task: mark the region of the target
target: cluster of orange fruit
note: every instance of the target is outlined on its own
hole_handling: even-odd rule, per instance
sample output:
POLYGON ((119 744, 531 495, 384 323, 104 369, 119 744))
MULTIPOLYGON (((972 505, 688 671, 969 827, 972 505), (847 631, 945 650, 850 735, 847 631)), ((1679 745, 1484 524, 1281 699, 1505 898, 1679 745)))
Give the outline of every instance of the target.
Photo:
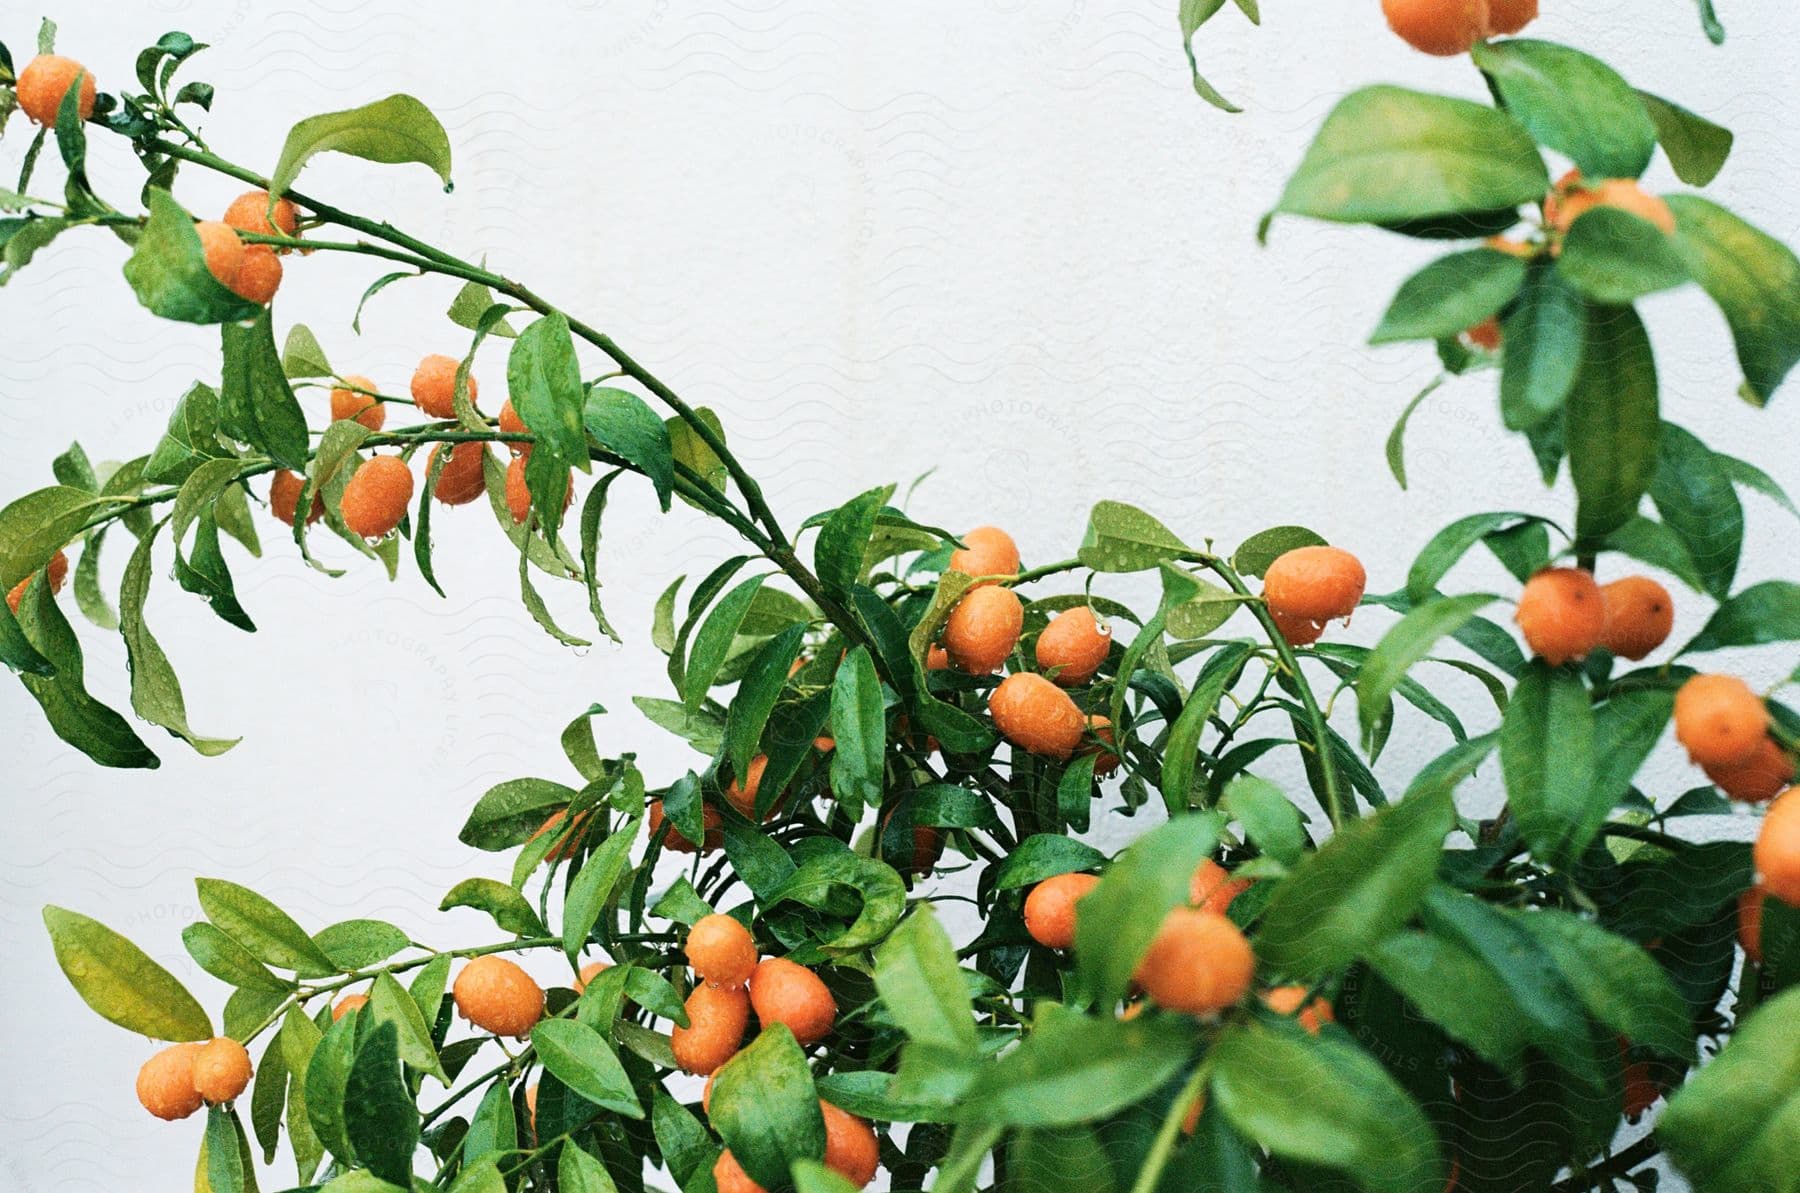
POLYGON ((1382 0, 1382 8, 1391 30, 1416 49, 1438 56, 1452 56, 1468 52, 1477 42, 1491 36, 1517 34, 1538 16, 1539 0, 1382 0))
POLYGON ((250 1058, 242 1043, 228 1037, 216 1037, 210 1041, 178 1043, 159 1050, 140 1069, 136 1082, 136 1095, 145 1109, 158 1118, 170 1121, 184 1119, 206 1104, 221 1105, 241 1096, 253 1076, 250 1058))
MULTIPOLYGON (((697 980, 684 1005, 690 1025, 671 1030, 671 1050, 683 1071, 709 1078, 701 1102, 709 1114, 713 1075, 740 1050, 752 1009, 762 1027, 784 1024, 804 1048, 828 1036, 835 1023, 838 1008, 828 988, 811 970, 785 958, 761 958, 750 931, 734 917, 712 913, 695 922, 689 932, 684 952, 697 980)), ((827 1138, 823 1163, 862 1189, 873 1179, 879 1163, 876 1135, 869 1123, 821 1100, 827 1138)), ((719 1158, 712 1173, 720 1193, 761 1193, 761 1187, 745 1173, 728 1148, 719 1158)))
MULTIPOLYGON (((394 531, 404 517, 414 492, 414 478, 406 461, 397 455, 374 455, 361 463, 345 485, 339 505, 346 527, 364 538, 381 538, 394 531)), ((433 495, 442 504, 455 507, 473 502, 485 493, 485 442, 438 443, 428 459, 428 469, 443 455, 433 495)), ((420 411, 436 420, 455 419, 454 398, 460 361, 443 354, 429 354, 420 361, 409 384, 412 401, 420 411)), ((386 406, 375 383, 363 375, 345 375, 329 395, 332 421, 353 420, 377 432, 385 426, 386 406)), ((524 441, 508 443, 513 455, 505 474, 505 501, 515 524, 523 524, 530 515, 532 501, 524 470, 533 444, 524 441)), ((270 507, 279 519, 292 526, 305 482, 301 476, 284 469, 272 475, 269 492, 270 507)), ((528 433, 510 398, 503 406, 495 424, 503 435, 528 433)), ((324 515, 323 501, 316 495, 306 517, 309 524, 324 515)), ((467 381, 469 402, 475 404, 480 390, 473 375, 467 381)))

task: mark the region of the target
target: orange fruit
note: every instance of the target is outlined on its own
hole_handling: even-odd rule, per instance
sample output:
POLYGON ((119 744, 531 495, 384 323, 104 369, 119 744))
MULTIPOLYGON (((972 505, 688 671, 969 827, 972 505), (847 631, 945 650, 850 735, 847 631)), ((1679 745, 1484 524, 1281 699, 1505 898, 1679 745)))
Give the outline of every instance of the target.
POLYGON ((713 1168, 713 1177, 717 1193, 768 1193, 765 1189, 749 1177, 735 1159, 730 1150, 726 1149, 719 1156, 713 1168))
POLYGON ((1662 1091, 1647 1062, 1630 1060, 1629 1040, 1621 1035, 1618 1040, 1623 1076, 1622 1112, 1626 1118, 1635 1120, 1661 1097, 1662 1091))
POLYGON ((776 1023, 785 1023, 802 1045, 809 1045, 821 1039, 831 1031, 837 1012, 835 1001, 829 990, 813 971, 784 958, 766 958, 758 964, 749 980, 749 1002, 765 1028, 776 1023))
MULTIPOLYGON (((668 851, 686 853, 704 852, 710 854, 723 846, 722 819, 717 809, 707 805, 703 810, 703 837, 702 848, 698 849, 671 824, 664 835, 663 848, 668 851)), ((663 805, 661 799, 651 800, 648 811, 648 827, 650 835, 654 838, 663 830, 664 818, 663 805)))
POLYGON ((1026 930, 1036 942, 1048 948, 1065 949, 1072 947, 1075 937, 1077 903, 1100 883, 1099 876, 1085 873, 1066 873, 1043 880, 1034 886, 1025 901, 1023 913, 1026 930))
POLYGON ((1271 612, 1288 617, 1322 622, 1350 617, 1360 601, 1366 587, 1366 571, 1356 556, 1339 548, 1316 545, 1293 549, 1278 557, 1269 567, 1264 575, 1263 597, 1271 612))
POLYGON ((1514 617, 1532 651, 1553 666, 1581 659, 1601 643, 1606 624, 1606 606, 1600 590, 1592 575, 1584 569, 1563 567, 1540 570, 1523 586, 1514 617))
POLYGON ((1209 858, 1202 860, 1190 879, 1189 904, 1223 916, 1236 896, 1252 885, 1249 879, 1235 879, 1217 862, 1209 858))
POLYGON ((684 1005, 689 1021, 689 1027, 674 1026, 670 1036, 671 1049, 680 1068, 693 1075, 711 1075, 738 1052, 748 1020, 749 1000, 743 989, 700 984, 691 991, 684 1005))
POLYGON ((341 377, 342 385, 331 390, 330 396, 331 418, 335 421, 353 418, 372 431, 380 431, 385 423, 385 406, 372 396, 379 389, 371 379, 359 375, 341 377))
POLYGON ((217 1037, 201 1045, 193 1055, 193 1085, 207 1103, 216 1105, 231 1101, 243 1093, 253 1074, 251 1061, 247 1051, 241 1043, 228 1037, 217 1037))
MULTIPOLYGON (((238 196, 227 208, 221 221, 239 231, 258 235, 295 237, 299 215, 293 202, 285 197, 275 202, 271 219, 268 191, 255 189, 238 196)), ((283 247, 282 252, 292 251, 283 247)))
POLYGON ((1464 53, 1487 34, 1489 16, 1487 0, 1383 0, 1382 8, 1390 29, 1415 49, 1437 56, 1451 56, 1464 53))
POLYGON ((967 673, 979 675, 989 674, 1004 663, 1016 645, 1023 625, 1023 608, 1018 596, 1010 589, 994 586, 984 586, 970 590, 950 612, 943 629, 943 642, 950 660, 967 673))
POLYGON ((524 1038, 542 1017, 544 1009, 544 991, 524 970, 512 961, 493 955, 475 957, 465 965, 453 984, 453 997, 459 1013, 473 1025, 490 1033, 524 1038))
POLYGON ((1690 677, 1677 692, 1674 708, 1675 735, 1695 763, 1702 766, 1737 766, 1750 760, 1766 737, 1770 717, 1762 700, 1739 678, 1718 674, 1703 674, 1690 677))
POLYGON ((1796 771, 1796 760, 1766 733, 1748 757, 1737 763, 1702 766, 1706 776, 1730 798, 1745 802, 1761 802, 1771 799, 1793 782, 1796 771))
POLYGON ((265 304, 271 301, 282 281, 283 268, 272 247, 261 244, 249 244, 243 248, 243 259, 233 281, 228 285, 236 294, 253 302, 265 304))
POLYGON ((1008 741, 1030 753, 1066 760, 1081 741, 1087 721, 1068 694, 1040 675, 1022 672, 1007 676, 989 696, 989 711, 997 728, 1008 741))
POLYGON ((685 948, 687 959, 697 976, 709 984, 727 987, 738 987, 745 984, 757 967, 758 951, 751 933, 739 920, 717 913, 700 918, 690 929, 685 948))
POLYGON ((354 533, 365 538, 381 538, 392 532, 404 517, 413 493, 413 478, 407 463, 397 455, 379 455, 366 460, 351 477, 341 494, 340 511, 346 526, 354 533))
POLYGON ((83 122, 91 118, 95 106, 97 90, 95 78, 81 63, 69 58, 52 54, 39 54, 19 72, 16 81, 16 91, 19 108, 32 120, 41 125, 53 126, 69 87, 80 77, 78 114, 83 122))
POLYGON ((1739 943, 1751 963, 1761 966, 1763 959, 1761 944, 1761 924, 1767 891, 1762 885, 1756 885, 1746 889, 1739 895, 1736 906, 1739 943))
MULTIPOLYGON (((1104 776, 1117 769, 1121 762, 1118 754, 1099 745, 1089 744, 1080 751, 1083 755, 1090 753, 1098 754, 1094 771, 1096 777, 1104 776)), ((1086 717, 1088 730, 1108 746, 1116 743, 1110 719, 1102 715, 1094 714, 1086 717)))
POLYGON ((1617 208, 1646 221, 1666 234, 1672 234, 1676 228, 1674 214, 1662 199, 1646 192, 1634 179, 1606 179, 1592 185, 1586 183, 1579 170, 1571 170, 1560 179, 1544 201, 1545 222, 1558 232, 1565 233, 1581 215, 1596 207, 1605 206, 1617 208))
POLYGON ((1539 0, 1488 0, 1488 15, 1487 30, 1489 35, 1509 35, 1518 33, 1539 16, 1539 0))
POLYGON ((1753 848, 1753 860, 1764 890, 1786 904, 1800 905, 1800 801, 1799 788, 1790 788, 1769 805, 1753 848))
POLYGON ((1291 646, 1304 646, 1315 643, 1322 635, 1326 626, 1324 622, 1306 618, 1296 617, 1281 611, 1270 609, 1271 616, 1282 636, 1291 646))
POLYGON ((1615 655, 1634 661, 1641 660, 1665 642, 1673 627, 1674 612, 1672 599, 1666 588, 1654 580, 1643 576, 1632 576, 1613 581, 1601 587, 1604 627, 1601 643, 1615 655))
MULTIPOLYGON (((508 464, 505 479, 505 501, 515 524, 522 524, 529 518, 532 508, 532 499, 525 471, 528 455, 522 454, 514 457, 508 464)), ((571 470, 570 483, 565 488, 565 511, 572 502, 573 490, 571 470)))
POLYGON ((824 1165, 847 1179, 858 1189, 864 1188, 874 1177, 879 1166, 879 1149, 875 1132, 868 1122, 822 1100, 820 1106, 826 1130, 826 1142, 823 1160, 824 1165))
POLYGON ((573 987, 577 994, 584 993, 589 984, 593 982, 598 975, 610 967, 610 963, 603 961, 595 961, 582 966, 577 977, 573 983, 573 987))
MULTIPOLYGON (((992 526, 981 526, 965 533, 961 538, 965 546, 952 551, 946 570, 976 577, 1017 576, 1020 566, 1020 555, 1015 542, 1007 532, 992 526)), ((992 584, 992 579, 983 583, 992 584)))
POLYGON ((1490 317, 1466 329, 1463 334, 1473 345, 1489 352, 1499 351, 1502 343, 1502 330, 1497 317, 1490 317))
MULTIPOLYGON (((304 478, 289 470, 278 470, 271 477, 268 499, 272 513, 283 523, 292 526, 305 483, 304 478)), ((323 499, 316 493, 306 519, 309 525, 319 520, 324 512, 323 499)))
MULTIPOLYGON (((942 855, 944 847, 943 832, 936 826, 915 824, 911 831, 913 851, 901 872, 919 875, 931 873, 942 855)), ((884 832, 898 805, 892 805, 881 815, 880 826, 884 832)))
POLYGON ((1239 929, 1221 914, 1190 908, 1171 909, 1137 968, 1135 979, 1153 1001, 1167 1010, 1192 1014, 1210 1014, 1236 1004, 1250 988, 1256 962, 1250 944, 1239 929))
POLYGON ((184 1042, 162 1048, 143 1064, 136 1079, 135 1088, 138 1099, 145 1109, 155 1116, 166 1121, 185 1119, 202 1106, 203 1099, 194 1082, 194 1056, 204 1046, 198 1042, 184 1042))
POLYGON ((334 1005, 331 1012, 331 1017, 334 1022, 341 1019, 347 1014, 359 1010, 368 1003, 369 999, 367 995, 361 994, 351 994, 345 996, 334 1005))
POLYGON ((1527 260, 1535 258, 1538 254, 1537 247, 1528 242, 1497 235, 1485 239, 1483 247, 1527 260))
POLYGON ((932 645, 928 648, 926 660, 926 670, 931 671, 949 670, 950 662, 948 652, 944 647, 937 645, 932 645))
MULTIPOLYGON (((742 787, 735 777, 725 786, 724 793, 727 801, 746 818, 756 820, 755 808, 762 778, 768 763, 768 756, 759 754, 752 759, 746 768, 745 781, 742 787)), ((767 815, 773 816, 775 809, 773 805, 767 815)), ((776 800, 776 807, 782 801, 776 800)))
MULTIPOLYGON (((65 552, 59 549, 51 558, 45 568, 52 595, 60 592, 65 583, 69 568, 69 562, 65 552)), ((16 616, 22 600, 36 574, 34 573, 18 582, 8 593, 6 599, 9 609, 16 616)))
POLYGON ((213 221, 200 221, 193 225, 200 241, 206 267, 215 279, 228 288, 234 287, 245 258, 245 246, 234 230, 221 222, 213 221))
MULTIPOLYGON (((455 417, 454 406, 455 380, 460 363, 456 358, 440 354, 429 354, 422 359, 411 380, 410 389, 413 399, 421 411, 435 419, 450 419, 455 417)), ((468 395, 471 406, 475 404, 478 393, 478 383, 472 374, 468 379, 468 395)))
POLYGON ((480 442, 471 441, 454 444, 438 444, 431 453, 430 461, 434 461, 448 446, 450 454, 438 475, 434 492, 434 497, 445 505, 458 506, 475 501, 485 493, 484 465, 487 454, 486 444, 480 442))
POLYGON ((1302 1027, 1311 1034, 1318 1034, 1323 1023, 1336 1021, 1330 1002, 1322 997, 1315 997, 1307 1002, 1307 988, 1299 985, 1287 985, 1274 988, 1263 993, 1260 998, 1264 1005, 1277 1014, 1295 1017, 1302 1027))
MULTIPOLYGON (((561 833, 560 838, 545 854, 545 860, 558 861, 573 858, 578 851, 589 812, 583 811, 575 816, 569 828, 561 833)), ((552 813, 538 829, 534 831, 528 839, 527 844, 536 840, 563 823, 569 817, 566 808, 552 813)))
POLYGON ((1083 606, 1062 611, 1053 617, 1036 641, 1035 656, 1039 667, 1061 686, 1067 687, 1085 684, 1105 661, 1112 641, 1110 628, 1100 625, 1090 607, 1083 606))
MULTIPOLYGON (((529 434, 528 429, 509 398, 503 405, 498 416, 498 430, 503 433, 512 434, 529 434)), ((507 445, 514 455, 528 456, 534 444, 530 442, 509 442, 507 445)))

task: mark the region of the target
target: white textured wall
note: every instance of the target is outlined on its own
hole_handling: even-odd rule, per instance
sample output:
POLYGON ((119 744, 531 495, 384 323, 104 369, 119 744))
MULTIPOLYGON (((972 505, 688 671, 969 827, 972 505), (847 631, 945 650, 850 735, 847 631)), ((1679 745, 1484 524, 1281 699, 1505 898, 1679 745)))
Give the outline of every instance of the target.
MULTIPOLYGON (((214 45, 192 67, 220 91, 204 132, 221 152, 266 170, 292 120, 407 90, 440 113, 456 146, 456 193, 441 195, 427 171, 326 158, 308 168, 304 189, 395 221, 524 279, 613 334, 692 399, 714 405, 788 524, 873 484, 939 467, 914 504, 926 520, 1012 527, 1031 561, 1068 555, 1097 497, 1142 503, 1192 538, 1229 544, 1270 523, 1302 522, 1363 553, 1378 589, 1394 588, 1429 532, 1459 513, 1517 506, 1565 515, 1567 502, 1533 487, 1525 448, 1496 427, 1491 378, 1456 383, 1412 421, 1413 492, 1399 493, 1380 461, 1389 424, 1434 367, 1427 349, 1359 347, 1394 286, 1428 250, 1371 233, 1284 221, 1261 251, 1252 230, 1335 96, 1377 79, 1475 95, 1472 69, 1410 54, 1381 29, 1376 3, 1271 3, 1261 32, 1226 12, 1201 40, 1214 79, 1250 111, 1226 118, 1190 94, 1170 0, 948 0, 877 6, 794 0, 421 6, 376 0, 308 5, 159 0, 59 5, 61 45, 113 88, 129 77, 134 51, 173 26, 214 45)), ((171 585, 157 587, 148 615, 183 676, 195 728, 247 739, 222 760, 202 761, 160 735, 161 771, 103 772, 55 741, 20 686, 2 681, 0 1050, 13 1077, 0 1088, 0 1187, 27 1192, 188 1188, 198 1122, 166 1127, 136 1108, 130 1084, 150 1046, 89 1014, 56 971, 37 908, 67 904, 124 929, 217 1007, 225 992, 182 954, 196 873, 238 879, 273 895, 307 924, 378 914, 439 942, 484 938, 480 921, 431 911, 457 876, 498 867, 453 839, 468 806, 490 782, 530 772, 566 779, 555 732, 590 700, 621 711, 600 723, 604 748, 639 750, 659 780, 696 759, 630 710, 629 695, 666 687, 646 631, 651 601, 673 574, 703 572, 736 545, 685 510, 665 519, 629 484, 609 512, 601 572, 627 646, 572 653, 543 636, 516 605, 511 552, 478 508, 436 519, 441 601, 410 570, 392 587, 364 566, 336 584, 306 570, 277 539, 263 563, 236 562, 241 597, 263 632, 241 636, 171 585)), ((65 238, 0 295, 0 497, 48 483, 48 460, 74 436, 98 459, 147 451, 182 390, 217 371, 215 334, 151 319, 119 279, 122 246, 93 232, 65 238)), ((1800 9, 1736 3, 1727 47, 1705 44, 1687 0, 1548 3, 1538 32, 1602 51, 1633 79, 1735 127, 1740 147, 1715 192, 1778 236, 1795 237, 1800 172, 1787 79, 1800 9)), ((347 318, 374 265, 321 256, 290 260, 277 320, 312 324, 335 363, 398 390, 421 353, 456 349, 463 335, 437 318, 455 287, 433 280, 392 286, 370 304, 358 339, 347 318)), ((1690 292, 1650 302, 1670 415, 1799 489, 1793 393, 1761 416, 1740 405, 1723 323, 1690 292)), ((1753 497, 1746 580, 1792 569, 1794 524, 1753 497)), ((86 635, 93 688, 124 706, 123 655, 115 636, 86 635)), ((139 181, 119 144, 99 137, 92 172, 121 204, 139 181)), ((1440 729, 1409 725, 1382 768, 1396 781, 1443 743, 1440 729)), ((190 174, 177 191, 196 210, 220 207, 237 189, 190 174)), ((38 10, 9 4, 0 38, 28 56, 38 10)), ((505 345, 494 344, 477 371, 497 405, 505 345)), ((1681 791, 1690 774, 1665 758, 1655 790, 1681 791)), ((581 621, 578 590, 551 593, 568 625, 581 621)), ((1451 678, 1460 705, 1479 718, 1479 693, 1451 678)), ((17 124, 0 152, 11 172, 23 141, 17 124)))

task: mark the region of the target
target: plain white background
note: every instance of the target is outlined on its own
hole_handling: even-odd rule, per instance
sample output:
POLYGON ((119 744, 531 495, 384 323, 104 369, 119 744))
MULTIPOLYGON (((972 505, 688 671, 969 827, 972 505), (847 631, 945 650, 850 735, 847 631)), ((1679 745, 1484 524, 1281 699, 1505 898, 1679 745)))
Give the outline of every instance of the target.
MULTIPOLYGON (((189 69, 220 92, 204 132, 222 154, 267 170, 293 120, 405 90, 440 113, 455 146, 455 193, 443 194, 427 170, 320 158, 303 188, 494 264, 604 328, 693 400, 714 406, 788 525, 876 483, 936 470, 912 503, 925 521, 1009 526, 1032 563, 1070 555, 1092 502, 1110 496, 1151 508, 1188 538, 1229 545, 1272 523, 1303 522, 1365 557, 1375 591, 1394 589, 1430 532, 1461 513, 1520 507, 1566 517, 1567 496, 1536 488, 1524 445, 1497 428, 1492 377, 1454 382, 1418 412, 1409 439, 1413 490, 1400 493, 1381 462, 1388 427, 1436 366, 1428 349, 1362 347, 1392 290, 1430 248, 1364 231, 1280 220, 1263 250, 1252 231, 1336 96, 1374 80, 1479 95, 1471 67, 1413 55, 1383 30, 1376 3, 1271 4, 1260 32, 1228 10, 1201 37, 1202 62, 1247 114, 1215 113, 1190 92, 1171 0, 960 0, 875 6, 800 0, 420 6, 366 1, 282 6, 161 0, 60 6, 61 50, 86 62, 109 91, 127 82, 136 49, 175 27, 213 45, 189 69)), ((188 1188, 200 1121, 164 1126, 135 1106, 131 1080, 153 1046, 92 1016, 57 973, 38 910, 50 902, 98 915, 181 975, 215 1011, 227 991, 188 962, 179 943, 199 873, 253 884, 313 928, 354 915, 383 916, 438 944, 491 938, 479 917, 432 910, 458 877, 504 870, 454 840, 467 808, 494 781, 525 774, 570 779, 555 736, 570 715, 599 700, 602 749, 638 751, 656 782, 700 760, 631 710, 632 693, 669 694, 647 632, 651 601, 675 574, 701 575, 737 544, 687 510, 659 517, 644 492, 622 483, 607 520, 600 575, 627 645, 571 652, 537 631, 517 604, 512 553, 479 506, 435 519, 442 601, 408 567, 397 584, 331 546, 351 573, 335 583, 305 568, 275 533, 260 563, 232 554, 241 597, 262 632, 243 636, 169 583, 158 583, 147 613, 183 678, 194 727, 245 741, 213 761, 146 727, 165 763, 155 772, 103 772, 54 739, 19 685, 2 681, 0 1051, 12 1076, 0 1091, 0 1187, 24 1192, 188 1188)), ((97 460, 146 452, 189 383, 217 377, 216 333, 152 319, 119 278, 123 246, 94 232, 64 237, 0 295, 0 498, 50 483, 49 459, 76 437, 97 460)), ((1788 76, 1800 12, 1786 5, 1726 5, 1731 41, 1708 46, 1687 0, 1613 0, 1551 9, 1533 32, 1599 51, 1633 79, 1734 127, 1738 152, 1712 192, 1778 237, 1794 237, 1800 170, 1788 76)), ((433 279, 396 284, 369 302, 358 337, 349 316, 376 264, 323 255, 290 259, 276 322, 312 325, 335 364, 398 392, 423 352, 460 352, 465 335, 440 317, 455 287, 433 279)), ((1669 416, 1799 488, 1792 393, 1761 414, 1741 404, 1724 324, 1692 289, 1648 302, 1669 416)), ((1794 524, 1772 503, 1751 496, 1745 582, 1793 568, 1794 524)), ((1396 783, 1448 742, 1440 728, 1408 715, 1380 771, 1396 783)), ((84 638, 93 690, 125 707, 124 655, 115 635, 89 629, 84 638)), ((118 142, 96 136, 92 175, 123 206, 142 178, 118 142)), ((238 188, 186 172, 176 194, 198 212, 218 211, 238 188)), ((39 15, 10 4, 0 34, 23 62, 39 15)), ((1695 776, 1665 750, 1646 787, 1666 800, 1695 776)), ((501 400, 505 344, 493 343, 476 368, 490 410, 501 400)), ((1445 671, 1443 688, 1477 725, 1492 720, 1478 689, 1445 671)), ((581 593, 573 585, 548 591, 566 626, 581 624, 581 593)), ((1742 665, 1761 683, 1793 669, 1779 649, 1742 665)), ((15 121, 0 151, 13 171, 28 131, 15 121)), ((1504 585, 1499 569, 1471 561, 1467 586, 1504 585)), ((1492 803, 1495 778, 1470 786, 1466 811, 1492 803)), ((1370 642, 1386 621, 1370 611, 1347 636, 1370 642)), ((1142 824, 1115 820, 1097 835, 1117 844, 1142 824)), ((1705 616, 1684 597, 1678 639, 1705 616)), ((1651 184, 1678 187, 1659 161, 1651 184)))

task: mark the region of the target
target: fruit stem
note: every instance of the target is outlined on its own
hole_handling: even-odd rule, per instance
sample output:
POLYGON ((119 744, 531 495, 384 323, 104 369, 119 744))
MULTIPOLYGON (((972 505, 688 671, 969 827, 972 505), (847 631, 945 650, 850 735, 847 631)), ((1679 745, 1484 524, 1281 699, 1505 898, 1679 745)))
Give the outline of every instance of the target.
POLYGON ((1198 1066, 1172 1102, 1131 1189, 1131 1193, 1154 1193, 1173 1154, 1183 1121, 1200 1096, 1209 1071, 1209 1065, 1203 1063, 1198 1066))
POLYGON ((1255 598, 1235 569, 1220 556, 1194 551, 1181 557, 1185 560, 1201 564, 1222 578, 1233 592, 1248 599, 1244 603, 1259 620, 1286 673, 1291 677, 1295 694, 1299 697, 1311 730, 1324 791, 1321 803, 1334 829, 1355 816, 1354 806, 1344 799, 1342 780, 1332 748, 1327 719, 1301 668, 1299 658, 1262 600, 1255 598))

